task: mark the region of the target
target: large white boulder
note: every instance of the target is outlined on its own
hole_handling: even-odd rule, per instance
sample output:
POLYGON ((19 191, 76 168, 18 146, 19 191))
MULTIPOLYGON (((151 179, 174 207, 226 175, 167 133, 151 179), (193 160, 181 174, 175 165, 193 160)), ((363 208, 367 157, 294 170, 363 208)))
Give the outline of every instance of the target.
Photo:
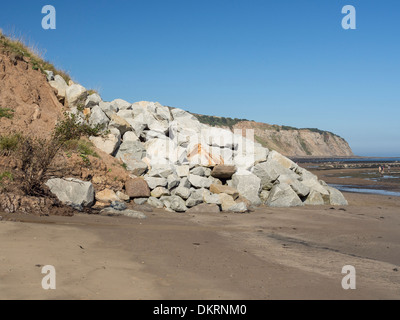
POLYGON ((123 118, 122 118, 116 114, 112 114, 111 116, 111 120, 109 124, 109 129, 114 128, 119 130, 122 136, 127 132, 130 131, 132 131, 132 128, 130 124, 123 118))
POLYGON ((171 113, 174 121, 171 122, 170 125, 177 127, 178 130, 185 129, 189 129, 194 130, 199 136, 200 134, 202 129, 205 128, 209 128, 208 126, 200 123, 198 119, 188 112, 181 109, 176 108, 171 110, 171 113))
POLYGON ((307 197, 307 199, 303 202, 307 205, 324 205, 325 203, 325 202, 321 194, 318 192, 314 190, 312 190, 307 197))
MULTIPOLYGON (((66 100, 68 104, 69 108, 70 107, 74 106, 75 102, 87 92, 87 90, 82 86, 78 84, 73 84, 66 89, 66 100)), ((84 97, 85 99, 87 98, 85 97, 84 97)))
POLYGON ((122 99, 116 99, 112 101, 111 104, 113 107, 115 109, 119 111, 119 110, 123 110, 128 109, 130 108, 132 104, 122 99))
POLYGON ((199 204, 203 203, 203 190, 205 189, 200 189, 196 190, 192 190, 190 195, 188 199, 186 201, 186 206, 189 208, 193 207, 199 204))
POLYGON ((187 148, 187 159, 190 165, 210 166, 211 167, 222 164, 224 164, 224 160, 222 157, 220 152, 216 152, 211 147, 206 144, 193 144, 191 142, 187 148))
POLYGON ((260 178, 261 180, 261 186, 263 190, 269 190, 271 189, 274 182, 278 179, 279 175, 275 168, 275 166, 271 166, 269 162, 262 162, 264 163, 257 164, 252 170, 253 174, 260 178))
POLYGON ((305 197, 309 194, 311 189, 296 179, 295 179, 291 176, 284 175, 280 175, 278 179, 279 182, 281 183, 285 183, 291 186, 294 191, 295 191, 297 195, 301 197, 305 197))
POLYGON ((190 189, 183 186, 180 186, 178 187, 172 191, 172 194, 180 197, 185 200, 186 200, 190 197, 191 193, 191 191, 190 189))
POLYGON ((123 110, 119 110, 116 114, 118 114, 116 115, 126 120, 129 119, 133 119, 134 117, 133 111, 128 109, 121 109, 123 110))
POLYGON ((111 116, 117 112, 117 108, 109 102, 100 101, 99 106, 106 115, 110 118, 111 118, 111 116))
POLYGON ((329 192, 329 203, 330 205, 339 206, 347 206, 348 204, 348 202, 340 191, 334 188, 327 186, 329 187, 326 187, 329 192))
POLYGON ((91 142, 95 145, 95 147, 103 151, 108 154, 113 155, 119 146, 121 142, 119 131, 115 129, 111 129, 109 134, 105 136, 91 137, 89 138, 91 142))
POLYGON ((196 187, 197 188, 210 188, 212 181, 210 178, 202 177, 197 175, 191 174, 189 174, 188 179, 192 186, 196 187))
POLYGON ((71 178, 65 178, 63 179, 57 178, 51 179, 46 182, 46 186, 48 186, 50 190, 62 203, 76 207, 88 207, 94 204, 95 196, 94 188, 91 182, 82 181, 77 179, 71 178))
POLYGON ((330 195, 329 191, 328 191, 327 187, 323 186, 318 180, 310 179, 306 180, 301 181, 302 184, 310 189, 310 191, 316 191, 320 193, 323 197, 329 197, 330 195))
POLYGON ((168 122, 172 121, 172 116, 168 107, 162 106, 160 103, 156 102, 148 102, 142 101, 141 104, 143 106, 147 109, 146 110, 152 114, 154 118, 160 121, 164 121, 168 122))
POLYGON ((147 175, 150 177, 156 177, 163 178, 167 179, 169 176, 174 174, 176 172, 175 171, 174 167, 169 164, 158 164, 160 165, 156 165, 152 166, 147 175))
POLYGON ((110 121, 110 120, 100 107, 96 105, 97 106, 92 107, 89 119, 89 122, 90 126, 94 127, 99 125, 100 126, 106 127, 110 121))
POLYGON ((285 207, 302 206, 305 204, 301 200, 296 193, 288 184, 283 183, 274 186, 269 194, 266 204, 271 207, 285 207))
POLYGON ((187 211, 188 208, 187 208, 184 200, 178 196, 174 195, 170 196, 164 196, 160 198, 166 208, 177 212, 183 212, 187 211))
POLYGON ((86 100, 85 105, 86 108, 92 108, 97 105, 99 105, 102 100, 100 96, 96 93, 92 93, 94 94, 89 95, 86 100))
POLYGON ((298 165, 288 158, 279 153, 275 151, 270 151, 267 158, 273 162, 278 163, 281 167, 295 171, 298 166, 298 165))
POLYGON ((123 138, 122 138, 124 142, 135 141, 139 141, 139 139, 137 135, 132 131, 130 131, 126 132, 123 136, 123 138))
POLYGON ((52 81, 49 81, 50 86, 55 89, 57 90, 57 96, 60 98, 65 98, 66 94, 66 91, 68 87, 68 85, 65 81, 60 75, 56 75, 52 81))
POLYGON ((127 167, 127 169, 137 176, 141 175, 147 170, 148 166, 142 159, 144 159, 146 152, 141 142, 137 141, 126 141, 121 144, 115 157, 123 162, 127 167))
POLYGON ((260 205, 261 201, 259 197, 259 194, 261 190, 261 179, 255 175, 250 173, 246 175, 243 175, 236 173, 232 177, 232 186, 238 191, 240 195, 244 197, 248 200, 254 205, 260 205))
POLYGON ((203 129, 201 131, 201 141, 211 146, 222 148, 226 148, 233 149, 237 147, 237 143, 235 141, 234 136, 232 132, 228 130, 215 127, 209 127, 211 128, 203 129))
POLYGON ((146 153, 146 151, 143 145, 140 141, 126 141, 121 144, 121 145, 116 156, 116 158, 123 160, 128 157, 137 160, 141 160, 145 157, 146 153))

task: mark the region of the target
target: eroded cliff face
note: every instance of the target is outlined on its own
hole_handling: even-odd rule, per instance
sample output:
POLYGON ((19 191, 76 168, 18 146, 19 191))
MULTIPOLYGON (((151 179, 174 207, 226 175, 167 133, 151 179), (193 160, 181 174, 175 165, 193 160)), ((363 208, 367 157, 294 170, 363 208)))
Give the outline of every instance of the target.
POLYGON ((232 129, 254 129, 255 139, 258 142, 272 150, 276 150, 286 156, 320 156, 324 157, 337 156, 352 156, 354 155, 348 143, 342 138, 330 132, 322 131, 314 129, 291 129, 290 127, 278 126, 249 121, 243 121, 234 125, 232 129))
POLYGON ((38 70, 34 70, 31 65, 28 58, 17 60, 11 56, 2 53, 0 45, 0 108, 3 108, 12 110, 12 117, 8 118, 4 117, 0 117, 0 134, 6 134, 14 132, 22 132, 25 134, 34 135, 42 138, 49 136, 57 121, 62 115, 62 106, 58 101, 52 89, 48 84, 45 75, 38 70))

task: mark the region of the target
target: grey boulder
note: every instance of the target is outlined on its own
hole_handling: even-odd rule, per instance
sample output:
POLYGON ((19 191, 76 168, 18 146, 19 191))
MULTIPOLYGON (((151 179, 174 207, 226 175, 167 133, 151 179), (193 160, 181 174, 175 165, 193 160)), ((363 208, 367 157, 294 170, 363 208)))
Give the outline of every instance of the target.
POLYGON ((90 126, 94 127, 97 126, 102 126, 105 128, 108 124, 110 121, 110 120, 100 107, 96 105, 96 106, 93 107, 90 114, 89 122, 90 126))
POLYGON ((174 189, 172 193, 180 197, 185 200, 186 200, 190 197, 191 193, 190 189, 183 186, 180 186, 175 189, 174 189))
POLYGON ((260 205, 261 201, 259 197, 259 193, 261 189, 261 179, 254 174, 250 174, 244 175, 234 174, 232 178, 232 186, 239 191, 239 194, 247 199, 254 205, 260 205))
POLYGON ((166 187, 168 183, 167 180, 168 179, 157 177, 148 177, 148 176, 144 178, 148 185, 150 189, 154 189, 157 187, 166 187))
POLYGON ((164 204, 164 205, 166 208, 176 212, 183 212, 187 211, 188 208, 186 207, 185 202, 183 199, 178 196, 165 196, 160 199, 164 204))
POLYGON ((203 203, 203 189, 199 189, 199 190, 192 191, 189 198, 186 201, 186 206, 190 208, 202 203, 203 203))
POLYGON ((92 108, 97 105, 99 105, 102 100, 100 96, 96 93, 92 93, 94 94, 89 95, 86 100, 85 105, 86 108, 92 108))
POLYGON ((208 178, 192 174, 189 174, 188 179, 191 184, 192 185, 197 188, 208 188, 211 186, 212 182, 212 180, 208 178))
POLYGON ((273 207, 286 207, 303 206, 304 204, 293 189, 287 184, 283 183, 281 184, 275 185, 272 189, 266 202, 266 205, 273 207))
POLYGON ((77 102, 78 98, 84 97, 86 99, 87 94, 84 93, 86 93, 87 92, 85 88, 82 86, 78 84, 74 84, 66 88, 66 100, 68 104, 69 107, 72 107, 77 102), (85 97, 84 94, 86 95, 85 97))
POLYGON ((326 187, 329 192, 330 196, 329 197, 329 203, 330 205, 339 206, 346 206, 348 205, 348 201, 344 198, 343 194, 338 190, 334 188, 327 186, 329 187, 326 187))
POLYGON ((64 179, 56 178, 54 179, 49 179, 46 183, 52 193, 63 203, 68 205, 75 206, 89 207, 93 205, 95 198, 95 193, 94 188, 91 182, 87 182, 72 178, 66 178, 64 179))

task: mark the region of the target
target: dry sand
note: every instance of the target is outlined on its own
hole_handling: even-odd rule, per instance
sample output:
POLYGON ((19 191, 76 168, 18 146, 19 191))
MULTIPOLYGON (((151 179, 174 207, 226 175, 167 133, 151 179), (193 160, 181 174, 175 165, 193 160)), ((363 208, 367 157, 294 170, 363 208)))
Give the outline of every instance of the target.
POLYGON ((72 217, 40 217, 2 214, 3 220, 0 224, 0 299, 241 299, 400 299, 400 251, 400 198, 347 193, 350 206, 332 208, 328 206, 283 209, 259 208, 251 214, 183 214, 154 211, 144 220, 79 214, 72 217), (42 265, 53 265, 56 269, 56 290, 42 290, 42 265), (356 269, 356 290, 344 290, 341 286, 343 265, 353 265, 356 269), (17 221, 3 221, 13 218, 17 221))

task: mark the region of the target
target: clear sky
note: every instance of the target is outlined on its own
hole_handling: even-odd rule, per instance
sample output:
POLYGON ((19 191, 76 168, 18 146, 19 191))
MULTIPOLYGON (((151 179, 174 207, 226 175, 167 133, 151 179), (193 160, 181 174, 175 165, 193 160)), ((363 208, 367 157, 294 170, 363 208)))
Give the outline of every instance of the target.
POLYGON ((198 113, 241 118, 274 124, 317 128, 334 132, 347 139, 356 155, 387 156, 400 156, 400 1, 396 0, 141 0, 113 1, 98 0, 72 1, 50 0, 20 0, 3 2, 0 12, 0 28, 22 34, 40 48, 47 50, 44 57, 69 72, 74 79, 86 87, 99 90, 104 101, 122 98, 131 102, 148 100, 198 113), (42 8, 46 3, 56 7, 56 30, 45 30, 41 28, 42 8), (356 8, 357 30, 344 30, 340 24, 344 16, 341 12, 344 5, 352 5, 356 8))

